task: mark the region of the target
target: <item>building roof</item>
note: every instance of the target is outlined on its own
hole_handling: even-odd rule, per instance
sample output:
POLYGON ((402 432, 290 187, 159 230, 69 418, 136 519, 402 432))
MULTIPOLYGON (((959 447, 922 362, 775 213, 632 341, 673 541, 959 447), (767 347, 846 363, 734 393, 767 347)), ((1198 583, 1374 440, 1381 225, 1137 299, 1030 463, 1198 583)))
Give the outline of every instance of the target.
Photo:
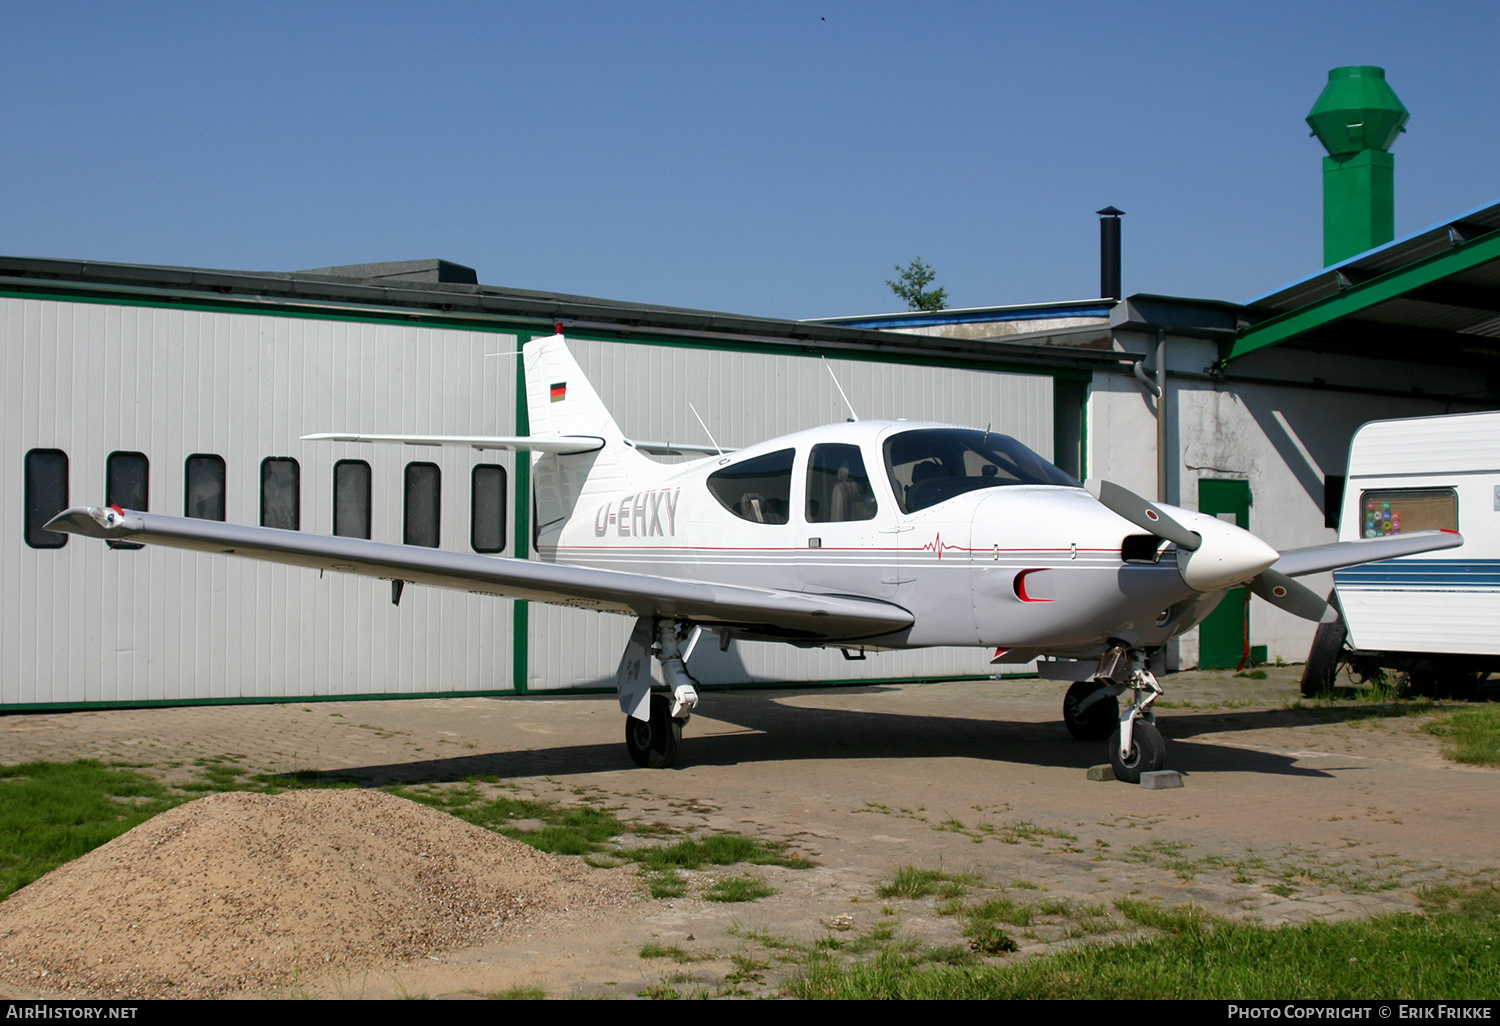
POLYGON ((557 323, 573 333, 603 332, 646 339, 694 338, 705 341, 742 342, 804 350, 861 352, 899 358, 952 361, 1047 370, 1082 369, 1119 359, 1118 355, 1092 350, 1057 349, 1038 342, 938 337, 835 324, 777 319, 478 284, 472 269, 446 261, 428 260, 334 267, 295 272, 256 272, 0 256, 0 294, 59 297, 106 302, 167 303, 191 307, 330 316, 367 316, 496 329, 547 330, 557 323))
POLYGON ((1245 303, 1243 327, 1221 349, 1226 362, 1272 346, 1461 366, 1493 374, 1500 373, 1500 202, 1493 202, 1351 258, 1245 303))

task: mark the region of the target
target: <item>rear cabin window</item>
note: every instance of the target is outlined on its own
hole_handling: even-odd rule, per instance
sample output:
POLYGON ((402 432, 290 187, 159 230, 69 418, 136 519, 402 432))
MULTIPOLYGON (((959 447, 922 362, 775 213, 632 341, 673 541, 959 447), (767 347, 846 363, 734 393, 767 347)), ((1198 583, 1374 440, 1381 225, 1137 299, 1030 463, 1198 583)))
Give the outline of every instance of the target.
POLYGON ((1080 483, 1013 438, 992 431, 958 428, 915 429, 889 437, 883 449, 891 484, 903 512, 911 513, 973 490, 1010 485, 1045 485, 1080 487, 1080 483))
POLYGON ((809 523, 827 523, 871 520, 876 516, 877 507, 859 447, 851 444, 820 444, 812 448, 808 464, 806 508, 806 518, 809 523))
POLYGON ((336 463, 334 469, 334 518, 333 533, 337 536, 371 539, 371 468, 367 462, 360 460, 341 460, 336 463))
POLYGON ((300 469, 296 459, 270 457, 261 462, 261 526, 290 530, 300 530, 300 469))
POLYGON ((715 472, 707 480, 708 488, 717 501, 737 517, 750 522, 768 524, 784 524, 788 522, 794 449, 785 449, 762 456, 744 460, 715 472))
POLYGON ((223 521, 226 517, 226 466, 222 457, 212 454, 193 454, 188 457, 185 463, 185 517, 223 521))
POLYGON ((1452 489, 1392 489, 1361 491, 1361 537, 1374 538, 1435 529, 1458 530, 1458 506, 1456 492, 1452 489))
POLYGON ((46 531, 43 526, 54 516, 68 507, 69 499, 68 457, 64 451, 53 449, 33 449, 25 455, 24 538, 29 547, 40 549, 60 548, 67 544, 68 534, 46 531))
POLYGON ((406 465, 403 543, 410 545, 438 547, 440 543, 440 469, 435 463, 415 462, 406 465))

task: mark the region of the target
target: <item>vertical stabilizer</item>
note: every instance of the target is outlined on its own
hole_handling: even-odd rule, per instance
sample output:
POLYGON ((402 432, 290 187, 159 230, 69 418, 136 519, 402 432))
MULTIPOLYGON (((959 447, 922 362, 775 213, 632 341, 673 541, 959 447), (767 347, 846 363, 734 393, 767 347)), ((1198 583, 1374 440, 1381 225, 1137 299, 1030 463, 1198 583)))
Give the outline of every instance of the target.
POLYGON ((532 478, 536 502, 536 542, 540 550, 556 542, 557 533, 585 496, 612 496, 647 486, 671 470, 639 453, 629 442, 572 355, 562 334, 530 340, 523 348, 530 432, 532 436, 589 436, 603 439, 604 445, 599 451, 572 455, 532 454, 532 478))

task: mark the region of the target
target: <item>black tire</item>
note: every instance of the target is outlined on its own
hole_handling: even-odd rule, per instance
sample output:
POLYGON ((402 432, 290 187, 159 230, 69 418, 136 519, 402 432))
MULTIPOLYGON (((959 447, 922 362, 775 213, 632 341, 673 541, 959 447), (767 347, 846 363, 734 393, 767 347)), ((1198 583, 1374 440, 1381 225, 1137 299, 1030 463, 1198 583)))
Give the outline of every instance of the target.
POLYGON ((1074 738, 1084 741, 1095 741, 1107 739, 1119 726, 1119 704, 1117 696, 1108 696, 1095 703, 1079 714, 1074 711, 1080 703, 1102 687, 1096 680, 1074 682, 1066 692, 1063 704, 1063 717, 1066 728, 1074 738))
POLYGON ((1344 647, 1347 636, 1347 626, 1336 602, 1334 593, 1329 593, 1329 602, 1340 615, 1335 621, 1319 625, 1308 654, 1300 687, 1303 697, 1312 697, 1332 689, 1344 656, 1344 647))
POLYGON ((682 722, 670 716, 670 700, 665 694, 653 693, 650 697, 650 719, 646 721, 627 716, 625 733, 627 749, 633 764, 647 768, 668 768, 675 763, 681 742, 682 722))
POLYGON ((1162 769, 1165 759, 1165 742, 1157 728, 1145 719, 1137 719, 1134 724, 1131 751, 1127 758, 1122 759, 1120 752, 1120 734, 1117 727, 1110 740, 1110 759, 1117 779, 1129 783, 1139 783, 1142 774, 1162 769))

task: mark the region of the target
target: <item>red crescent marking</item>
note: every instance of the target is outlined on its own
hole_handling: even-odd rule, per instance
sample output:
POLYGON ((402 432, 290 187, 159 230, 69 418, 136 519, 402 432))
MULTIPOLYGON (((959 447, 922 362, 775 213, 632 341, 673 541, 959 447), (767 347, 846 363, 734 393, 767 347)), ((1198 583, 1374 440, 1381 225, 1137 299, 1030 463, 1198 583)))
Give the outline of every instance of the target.
POLYGON ((1021 571, 1014 580, 1014 589, 1017 596, 1022 602, 1051 602, 1053 599, 1030 596, 1027 592, 1025 582, 1027 576, 1048 568, 1035 568, 1021 571))

